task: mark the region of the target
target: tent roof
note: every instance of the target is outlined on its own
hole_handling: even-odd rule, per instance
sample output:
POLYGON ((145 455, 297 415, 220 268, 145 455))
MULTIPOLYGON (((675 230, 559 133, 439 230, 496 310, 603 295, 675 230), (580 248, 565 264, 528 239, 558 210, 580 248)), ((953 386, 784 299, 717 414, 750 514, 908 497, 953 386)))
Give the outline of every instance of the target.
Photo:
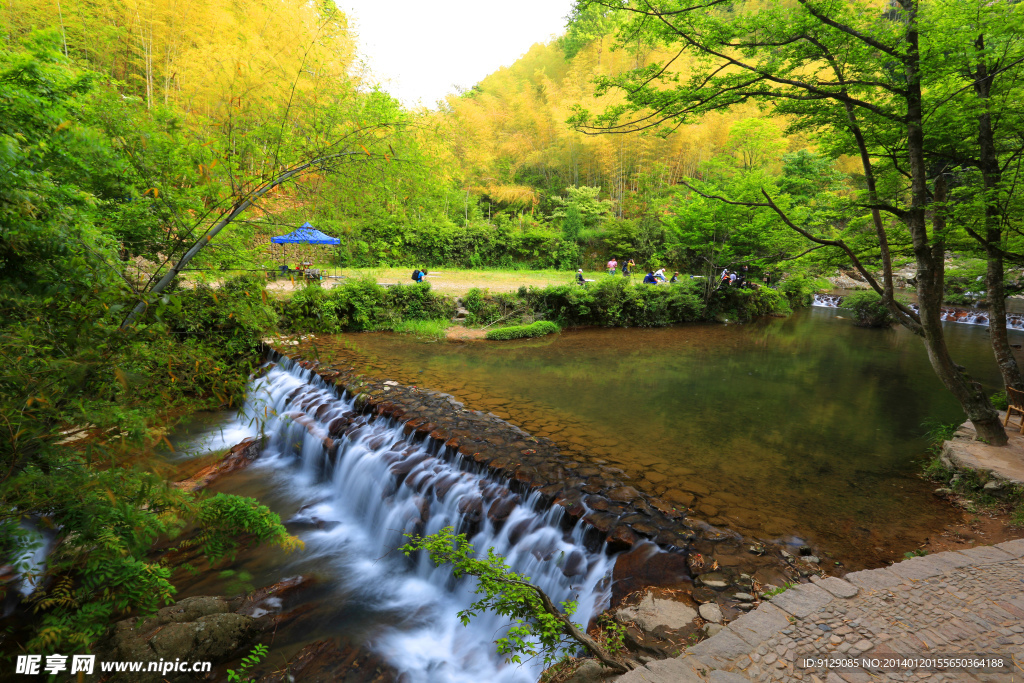
POLYGON ((298 243, 320 245, 336 245, 340 244, 340 239, 331 237, 313 228, 311 224, 307 222, 304 225, 291 233, 284 235, 272 237, 270 242, 279 244, 298 243))

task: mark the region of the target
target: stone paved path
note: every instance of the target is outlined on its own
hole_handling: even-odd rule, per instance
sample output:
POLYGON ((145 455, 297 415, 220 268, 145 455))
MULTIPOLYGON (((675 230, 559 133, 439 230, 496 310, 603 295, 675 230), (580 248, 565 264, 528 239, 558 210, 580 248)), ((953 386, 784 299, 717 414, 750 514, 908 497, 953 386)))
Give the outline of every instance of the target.
POLYGON ((1024 682, 1024 538, 990 546, 911 559, 886 568, 850 573, 844 580, 832 577, 789 589, 732 622, 718 634, 688 649, 679 658, 655 661, 618 679, 618 683, 750 683, 754 681, 801 681, 817 683, 866 683, 870 681, 907 681, 1024 682), (987 672, 893 671, 874 667, 843 669, 807 665, 800 661, 809 658, 857 658, 883 661, 895 655, 923 657, 950 656, 959 654, 994 655, 1010 662, 1008 669, 987 672))

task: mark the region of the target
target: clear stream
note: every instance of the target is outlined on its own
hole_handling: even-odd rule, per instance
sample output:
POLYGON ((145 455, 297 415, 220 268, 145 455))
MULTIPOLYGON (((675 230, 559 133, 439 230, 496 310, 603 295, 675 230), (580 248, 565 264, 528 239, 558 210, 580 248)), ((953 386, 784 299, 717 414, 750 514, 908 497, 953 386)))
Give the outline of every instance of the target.
MULTIPOLYGON (((766 319, 746 325, 696 325, 657 329, 585 329, 525 342, 423 343, 402 335, 375 333, 323 337, 301 347, 306 356, 353 364, 371 374, 449 392, 472 407, 493 411, 536 435, 547 436, 582 459, 598 458, 630 472, 644 490, 690 506, 706 521, 758 538, 810 543, 856 569, 900 556, 953 518, 949 508, 934 497, 932 484, 917 477, 926 449, 924 421, 962 422, 962 410, 934 375, 920 340, 901 328, 886 330, 856 328, 845 310, 813 307, 783 319, 766 319)), ((954 358, 993 391, 1000 382, 984 326, 947 323, 948 342, 954 358)), ((1024 333, 1010 330, 1012 344, 1022 341, 1024 333)))
MULTIPOLYGON (((321 337, 293 349, 328 364, 353 365, 371 375, 448 392, 471 408, 491 411, 534 434, 549 437, 577 459, 606 461, 624 469, 638 488, 694 508, 693 516, 750 537, 812 546, 852 570, 901 556, 954 519, 953 511, 933 495, 934 485, 917 477, 926 446, 922 424, 927 417, 957 423, 963 414, 932 372, 920 341, 902 329, 857 329, 842 309, 817 307, 745 325, 697 325, 658 329, 586 329, 526 342, 423 343, 400 335, 373 333, 321 337)), ((177 435, 178 451, 195 453, 228 447, 258 428, 251 415, 264 415, 269 445, 255 465, 223 480, 218 489, 255 496, 280 513, 306 542, 306 550, 291 555, 262 551, 241 556, 232 570, 249 572, 256 587, 302 572, 320 577, 316 610, 278 637, 279 659, 314 638, 337 635, 366 643, 414 681, 535 681, 541 665, 505 666, 492 652, 498 624, 485 619, 465 629, 454 615, 472 599, 465 585, 423 563, 410 567, 392 551, 418 522, 428 533, 461 519, 459 508, 482 498, 483 508, 509 494, 495 481, 462 473, 420 446, 405 441, 393 424, 379 422, 342 441, 334 458, 325 458, 321 437, 330 418, 351 408, 307 372, 278 368, 258 382, 246 417, 216 414, 177 435), (396 487, 388 469, 411 458, 415 466, 396 487), (456 486, 429 488, 447 477, 458 477, 456 486), (318 421, 313 415, 324 402, 330 406, 318 421)), ((473 539, 478 547, 494 546, 560 599, 579 597, 582 622, 607 604, 610 560, 598 549, 584 547, 579 529, 563 530, 555 512, 535 511, 527 499, 498 531, 484 518, 473 539)), ((952 356, 992 390, 999 382, 984 326, 946 323, 952 356)), ((233 579, 208 573, 188 586, 184 594, 222 593, 233 579)), ((1011 331, 1011 343, 1019 343, 1024 333, 1011 331)))

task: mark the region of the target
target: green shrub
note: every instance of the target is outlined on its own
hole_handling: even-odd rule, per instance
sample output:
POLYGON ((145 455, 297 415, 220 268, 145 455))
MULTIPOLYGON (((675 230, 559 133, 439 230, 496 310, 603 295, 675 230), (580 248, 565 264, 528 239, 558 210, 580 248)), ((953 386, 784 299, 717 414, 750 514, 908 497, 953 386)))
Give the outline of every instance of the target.
POLYGON ((786 297, 792 306, 808 306, 812 303, 814 293, 821 289, 829 288, 829 282, 823 278, 814 278, 804 275, 793 275, 781 281, 778 288, 786 297))
POLYGON ((1008 401, 1007 392, 1004 390, 990 395, 990 402, 993 407, 998 410, 1007 410, 1008 406, 1008 401))
POLYGON ((466 319, 466 325, 483 324, 489 324, 500 320, 502 316, 501 308, 493 298, 488 296, 488 291, 477 288, 472 288, 462 297, 463 305, 468 312, 466 319))
POLYGON ((445 339, 447 334, 447 330, 451 324, 448 320, 442 319, 436 320, 408 320, 395 323, 392 328, 392 331, 402 334, 410 334, 422 339, 435 341, 445 339))
POLYGON ((843 299, 841 307, 852 310, 856 318, 856 325, 864 327, 888 327, 897 321, 889 310, 882 302, 881 295, 871 289, 850 294, 843 299))
POLYGON ((331 334, 345 331, 388 330, 406 321, 449 319, 455 314, 454 301, 449 297, 432 292, 428 283, 382 287, 371 279, 361 279, 327 290, 314 283, 301 289, 281 305, 283 324, 288 330, 331 334))
POLYGON ((490 330, 486 334, 486 338, 490 340, 508 340, 537 337, 559 332, 560 328, 556 324, 549 321, 538 321, 529 325, 521 326, 512 326, 490 330))

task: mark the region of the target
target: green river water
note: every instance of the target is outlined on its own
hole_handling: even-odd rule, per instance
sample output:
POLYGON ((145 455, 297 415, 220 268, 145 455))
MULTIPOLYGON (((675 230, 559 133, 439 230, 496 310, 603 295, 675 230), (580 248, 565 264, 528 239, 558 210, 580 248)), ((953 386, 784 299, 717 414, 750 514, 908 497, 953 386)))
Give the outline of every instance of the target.
MULTIPOLYGON (((299 347, 305 356, 353 365, 371 375, 452 393, 470 408, 491 411, 536 435, 549 437, 581 460, 600 460, 623 469, 640 489, 692 507, 694 516, 754 538, 808 544, 856 569, 898 557, 953 521, 957 513, 933 494, 936 485, 918 477, 927 445, 922 424, 928 418, 958 423, 963 412, 933 374, 920 340, 901 329, 857 329, 840 309, 810 308, 785 319, 768 319, 745 325, 697 325, 658 329, 585 329, 527 342, 426 343, 404 336, 376 332, 320 337, 299 347)), ((953 357, 989 388, 995 389, 998 378, 985 327, 950 323, 945 325, 953 357)), ((1013 343, 1022 333, 1011 331, 1013 343)))

